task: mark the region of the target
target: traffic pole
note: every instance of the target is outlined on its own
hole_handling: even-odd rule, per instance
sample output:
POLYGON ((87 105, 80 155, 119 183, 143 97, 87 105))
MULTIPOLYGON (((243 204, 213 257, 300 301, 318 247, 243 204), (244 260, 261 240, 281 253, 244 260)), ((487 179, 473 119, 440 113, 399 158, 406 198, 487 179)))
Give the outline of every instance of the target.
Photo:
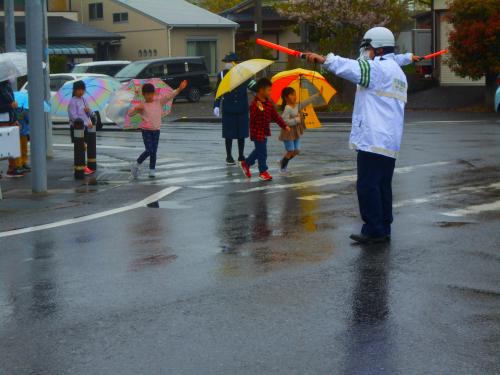
MULTIPOLYGON (((4 26, 5 48, 5 52, 16 52, 17 48, 16 47, 15 18, 14 13, 14 0, 4 0, 4 26)), ((14 90, 17 90, 17 81, 14 79, 12 83, 11 83, 14 90)))
MULTIPOLYGON (((260 40, 263 36, 263 29, 262 6, 262 0, 254 0, 254 26, 255 38, 260 40)), ((261 58, 262 56, 262 48, 260 45, 256 44, 255 49, 255 53, 257 58, 261 58)))
POLYGON ((97 171, 96 149, 96 125, 94 124, 93 128, 88 128, 87 131, 87 167, 95 171, 96 169, 97 171))
POLYGON ((29 104, 31 149, 32 169, 32 190, 36 193, 42 193, 47 191, 47 172, 46 149, 46 131, 44 111, 44 96, 45 98, 43 67, 42 61, 43 51, 43 33, 42 4, 42 0, 26 0, 26 35, 28 62, 28 79, 30 87, 29 104))
POLYGON ((86 163, 85 162, 85 127, 82 119, 78 119, 74 121, 73 128, 74 156, 74 178, 80 180, 85 178, 84 171, 86 163))
MULTIPOLYGON (((42 0, 42 6, 43 12, 42 16, 44 25, 43 40, 43 61, 45 65, 44 72, 45 96, 45 100, 48 104, 51 102, 50 79, 50 63, 49 54, 48 31, 47 6, 47 0, 42 0)), ((53 158, 54 155, 53 146, 52 121, 51 112, 45 112, 46 136, 46 156, 49 158, 53 158)))

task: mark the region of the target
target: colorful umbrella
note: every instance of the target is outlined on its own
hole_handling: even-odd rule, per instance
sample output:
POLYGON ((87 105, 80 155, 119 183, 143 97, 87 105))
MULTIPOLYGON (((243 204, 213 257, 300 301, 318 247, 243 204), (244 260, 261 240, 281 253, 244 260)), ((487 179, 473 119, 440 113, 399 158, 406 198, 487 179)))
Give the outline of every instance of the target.
MULTIPOLYGON (((86 91, 83 98, 87 106, 93 111, 103 112, 109 101, 113 93, 121 88, 120 82, 113 78, 87 77, 82 79, 86 87, 86 91)), ((52 114, 55 116, 62 117, 67 116, 68 106, 73 94, 73 85, 75 81, 69 81, 63 85, 57 93, 53 96, 51 101, 52 107, 52 114)))
POLYGON ((294 70, 284 71, 277 74, 272 78, 273 85, 272 90, 272 98, 277 104, 281 104, 281 95, 283 88, 290 87, 294 88, 297 93, 300 102, 318 94, 318 99, 313 104, 317 106, 328 104, 332 97, 336 94, 336 90, 329 84, 325 77, 318 72, 299 68, 294 70))
MULTIPOLYGON (((14 98, 17 103, 18 103, 18 107, 24 109, 28 110, 29 108, 29 97, 27 92, 23 91, 18 91, 14 92, 14 98)), ((50 104, 45 101, 44 102, 44 112, 51 112, 51 108, 50 104)))
MULTIPOLYGON (((163 81, 157 78, 145 79, 141 80, 135 79, 126 84, 123 90, 133 93, 133 100, 127 105, 125 101, 122 100, 121 106, 126 105, 127 109, 137 104, 144 102, 144 98, 142 94, 142 86, 147 83, 152 84, 155 88, 157 97, 163 97, 172 93, 173 89, 163 81)), ((124 121, 114 121, 119 125, 123 123, 124 129, 134 129, 139 127, 142 122, 142 115, 138 113, 131 116, 128 115, 128 110, 124 112, 123 109, 114 108, 117 113, 125 113, 124 121)), ((169 100, 163 107, 162 114, 163 118, 168 115, 171 111, 173 100, 169 100)))
POLYGON ((238 64, 229 70, 220 83, 216 94, 216 98, 217 98, 233 90, 249 80, 259 72, 263 70, 274 63, 270 60, 260 59, 251 59, 238 64))
POLYGON ((27 64, 27 57, 26 53, 18 52, 0 53, 0 81, 10 80, 19 77, 27 75, 28 71, 27 64))

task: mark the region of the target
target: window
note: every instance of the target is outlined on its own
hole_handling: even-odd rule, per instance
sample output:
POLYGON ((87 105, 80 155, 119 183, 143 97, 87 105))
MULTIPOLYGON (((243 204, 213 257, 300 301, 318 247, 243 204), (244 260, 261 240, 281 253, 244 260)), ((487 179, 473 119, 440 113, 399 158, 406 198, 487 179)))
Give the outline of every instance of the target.
POLYGON ((92 20, 99 20, 103 19, 103 4, 101 3, 93 3, 89 4, 89 19, 92 20))
POLYGON ((186 71, 185 63, 183 62, 178 62, 174 63, 169 63, 168 66, 168 74, 171 75, 180 74, 184 74, 186 71))
POLYGON ((187 52, 188 56, 200 56, 204 57, 205 62, 207 69, 210 74, 217 74, 217 42, 214 40, 188 40, 187 45, 187 52))
POLYGON ((160 64, 154 64, 149 66, 142 72, 141 73, 138 78, 148 79, 151 78, 161 78, 167 75, 167 66, 162 63, 158 63, 160 64))
POLYGON ((142 57, 142 50, 139 50, 138 52, 138 56, 141 57, 142 57))
POLYGON ((124 23, 128 22, 128 13, 124 12, 126 13, 113 13, 113 23, 124 23))
POLYGON ((158 53, 156 49, 154 49, 153 52, 154 57, 157 57, 158 53))
POLYGON ((206 69, 204 64, 203 61, 190 61, 188 65, 189 65, 189 72, 206 72, 206 69))

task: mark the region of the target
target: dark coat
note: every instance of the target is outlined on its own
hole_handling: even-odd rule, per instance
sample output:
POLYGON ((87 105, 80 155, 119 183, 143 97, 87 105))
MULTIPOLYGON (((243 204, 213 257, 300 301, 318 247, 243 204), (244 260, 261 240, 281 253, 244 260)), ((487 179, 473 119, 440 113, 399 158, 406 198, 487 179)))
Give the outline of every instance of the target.
MULTIPOLYGON (((249 137, 249 116, 248 89, 248 83, 245 83, 234 90, 215 100, 214 104, 214 108, 217 107, 221 108, 222 118, 222 137, 228 139, 241 139, 249 137)), ((216 91, 222 79, 229 70, 224 70, 218 74, 218 79, 216 91)))
POLYGON ((12 123, 16 121, 16 116, 15 111, 12 107, 12 103, 15 101, 14 97, 14 93, 11 86, 8 82, 0 82, 0 113, 2 114, 9 113, 9 119, 8 123, 12 123))

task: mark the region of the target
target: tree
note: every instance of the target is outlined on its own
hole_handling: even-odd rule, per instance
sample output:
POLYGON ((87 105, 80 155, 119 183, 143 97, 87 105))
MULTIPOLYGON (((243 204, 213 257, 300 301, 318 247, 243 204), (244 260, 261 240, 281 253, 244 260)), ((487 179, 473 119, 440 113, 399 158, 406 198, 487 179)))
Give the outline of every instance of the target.
POLYGON ((316 38, 325 49, 323 52, 334 51, 338 53, 350 55, 355 52, 364 32, 373 26, 385 26, 397 33, 403 24, 408 21, 409 10, 407 1, 395 0, 290 0, 278 6, 282 13, 292 18, 310 25, 312 38, 316 38))
POLYGON ((494 94, 496 87, 496 76, 500 71, 500 0, 454 0, 449 2, 448 22, 454 27, 449 36, 449 47, 451 55, 447 62, 452 70, 462 77, 469 77, 473 79, 479 79, 485 76, 486 80, 485 104, 489 108, 493 108, 494 94))
POLYGON ((191 2, 215 13, 219 13, 236 5, 240 3, 242 1, 240 0, 202 0, 194 1, 196 0, 191 0, 191 2))
MULTIPOLYGON (((277 6, 278 10, 287 16, 300 22, 308 25, 310 42, 318 42, 318 52, 324 53, 333 52, 342 56, 359 57, 359 44, 365 32, 373 26, 386 26, 396 33, 409 21, 409 7, 407 1, 397 0, 289 0, 277 6)), ((340 100, 351 101, 353 93, 351 85, 331 75, 328 75, 331 82, 340 92, 340 100)))

